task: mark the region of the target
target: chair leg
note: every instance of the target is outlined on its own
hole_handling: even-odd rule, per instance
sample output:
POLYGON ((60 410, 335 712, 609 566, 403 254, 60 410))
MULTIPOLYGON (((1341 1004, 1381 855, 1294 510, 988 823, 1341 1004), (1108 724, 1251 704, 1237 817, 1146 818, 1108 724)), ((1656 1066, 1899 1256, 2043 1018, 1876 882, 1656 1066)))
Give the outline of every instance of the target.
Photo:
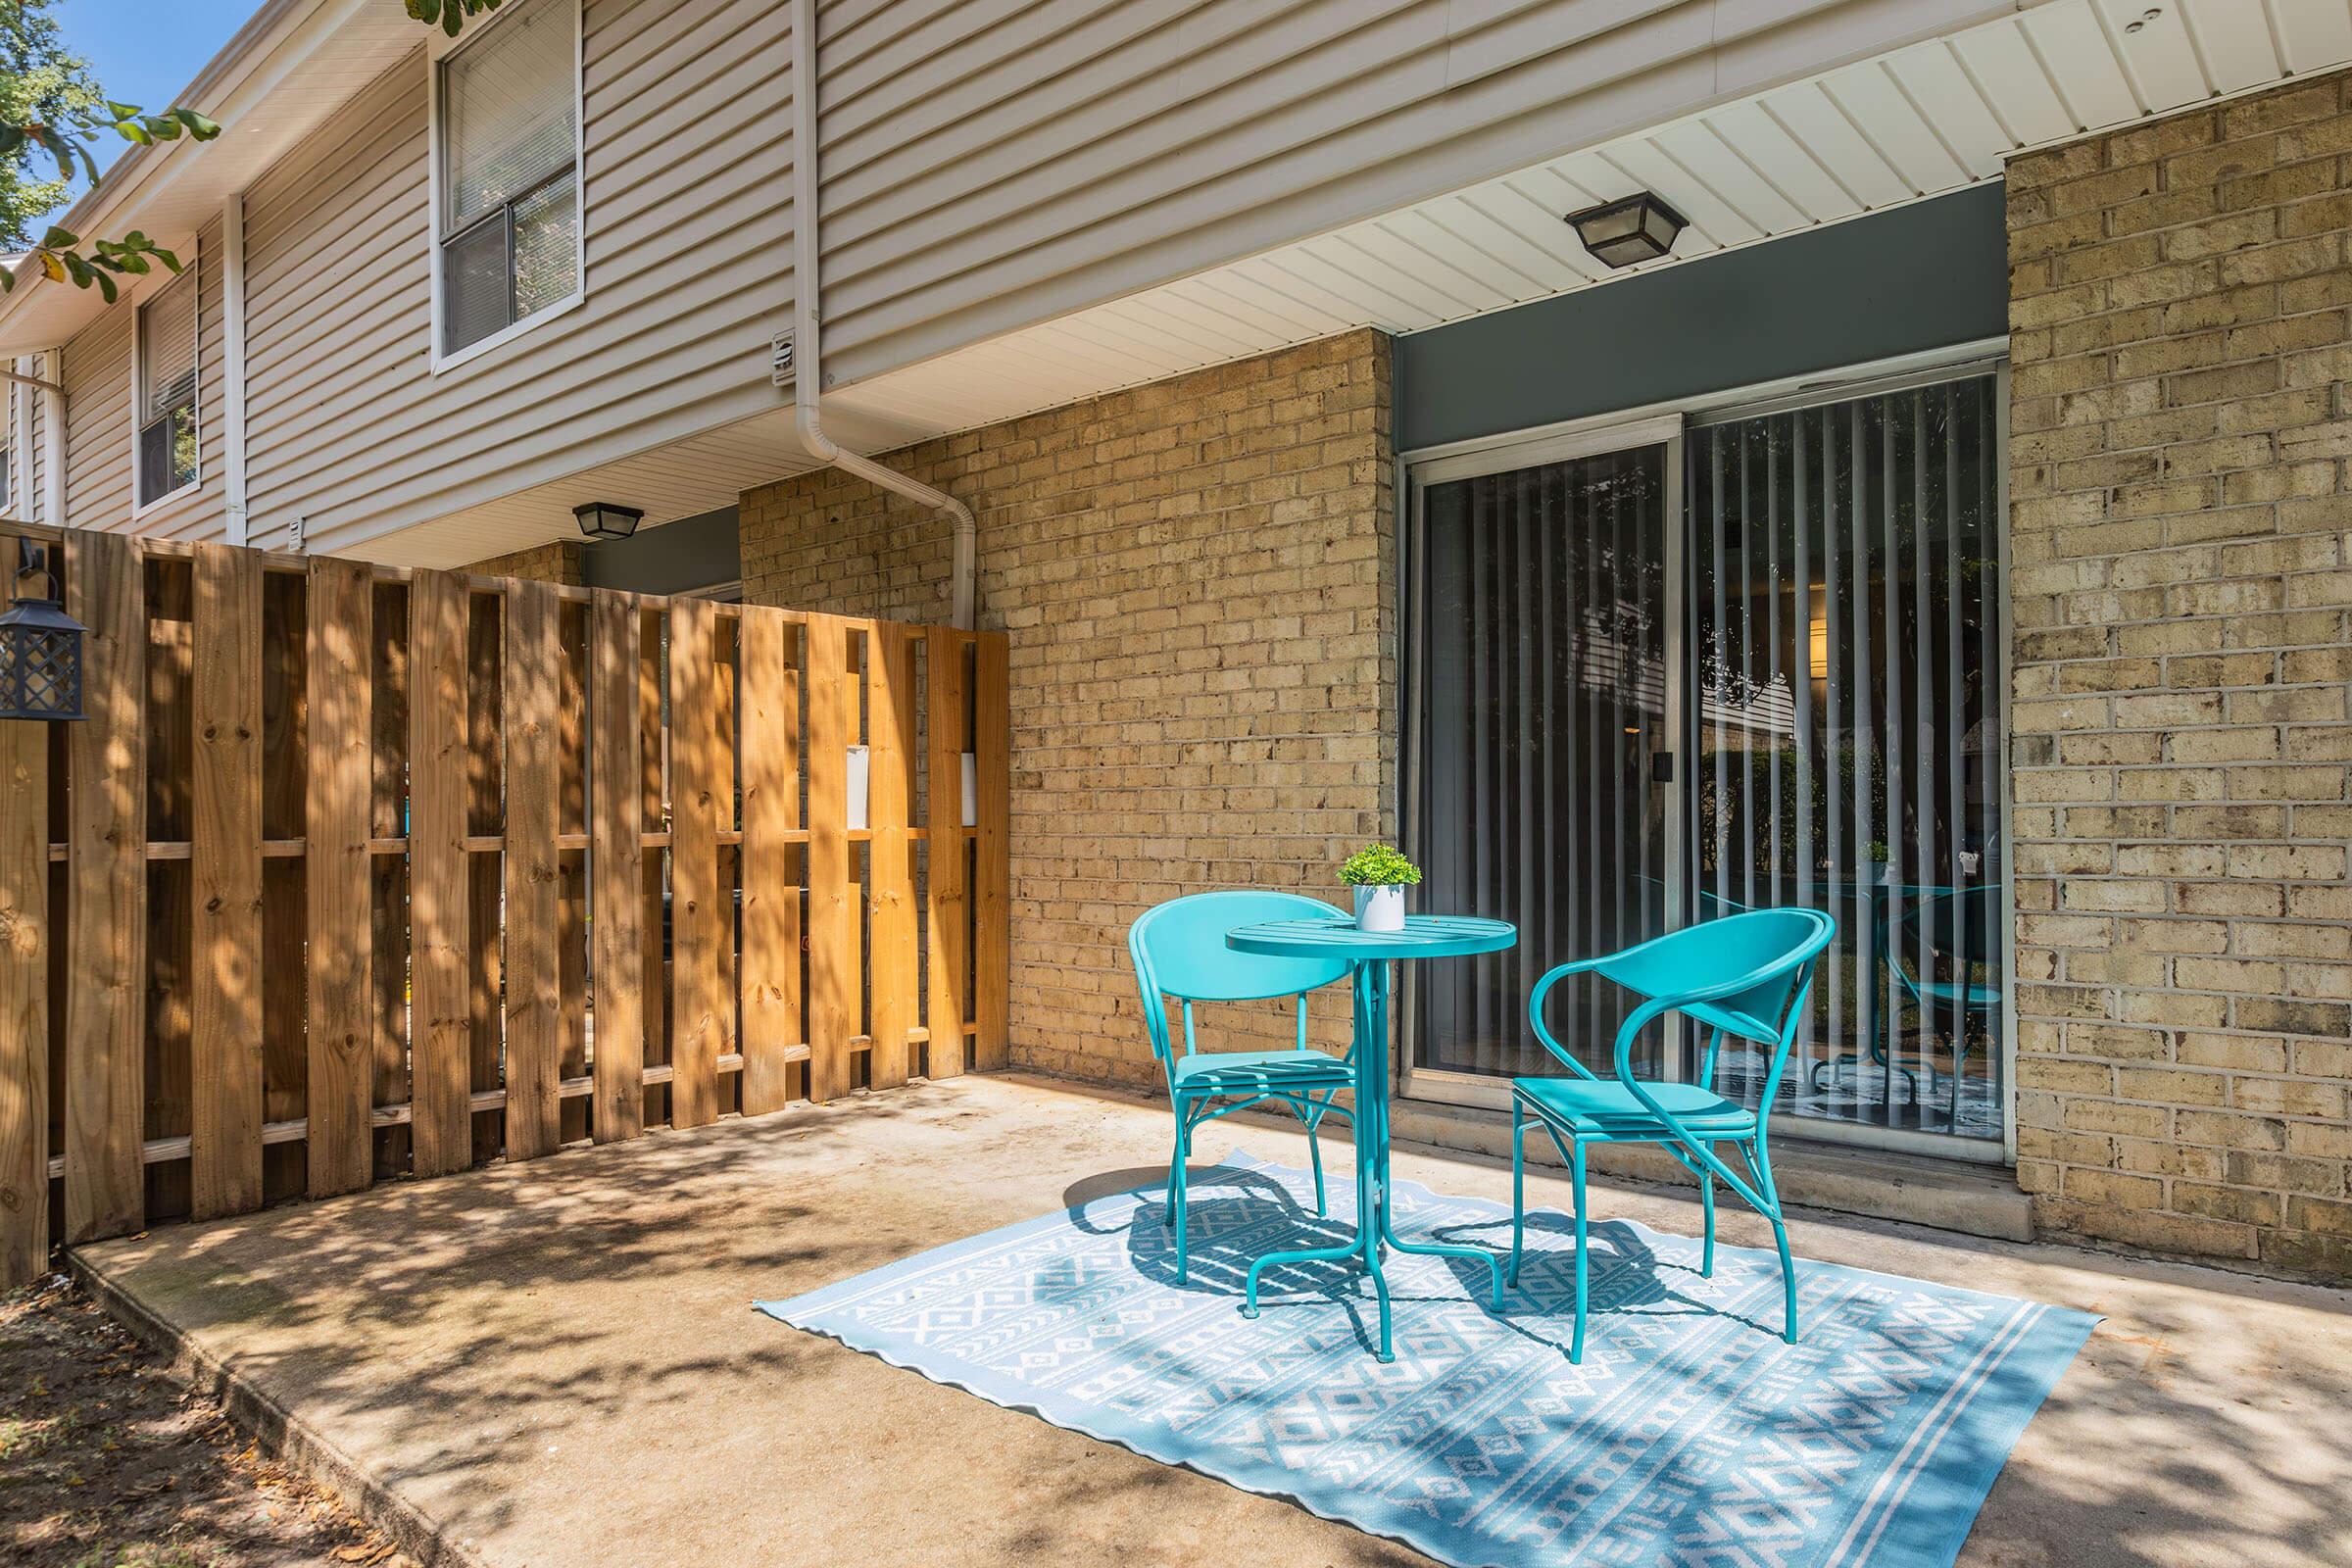
POLYGON ((1177 1275, 1180 1284, 1189 1282, 1187 1222, 1187 1178, 1186 1169, 1189 1164, 1190 1129, 1180 1127, 1177 1146, 1177 1156, 1174 1168, 1174 1212, 1177 1275))
POLYGON ((1306 1124, 1315 1191, 1316 1213, 1319 1218, 1327 1216, 1327 1199, 1324 1169, 1320 1158, 1318 1133, 1319 1118, 1308 1120, 1303 1106, 1296 1106, 1296 1111, 1306 1124))
POLYGON ((1585 1146, 1580 1138, 1571 1141, 1574 1215, 1575 1264, 1575 1313, 1572 1345, 1569 1358, 1572 1363, 1581 1364, 1584 1350, 1588 1309, 1589 1270, 1587 1251, 1587 1208, 1585 1146))
POLYGON ((1163 1206, 1163 1228, 1174 1224, 1178 1192, 1182 1184, 1184 1161, 1184 1133, 1182 1125, 1182 1108, 1179 1104, 1177 1112, 1178 1124, 1171 1152, 1168 1182, 1163 1206))
POLYGON ((1762 1193, 1774 1205, 1767 1215, 1773 1227, 1781 1265, 1784 1294, 1784 1338, 1790 1346, 1798 1343, 1797 1296, 1792 1257, 1776 1189, 1759 1140, 1757 1144, 1740 1146, 1762 1193))
POLYGON ((1514 1108, 1514 1130, 1512 1163, 1514 1197, 1511 1252, 1507 1279, 1513 1289, 1519 1286, 1524 1240, 1525 1220, 1524 1168, 1524 1141, 1527 1123, 1519 1119, 1519 1112, 1514 1108))
POLYGON ((1712 1171, 1708 1169, 1702 1176, 1703 1246, 1701 1273, 1703 1277, 1712 1277, 1714 1264, 1716 1237, 1716 1179, 1712 1171))

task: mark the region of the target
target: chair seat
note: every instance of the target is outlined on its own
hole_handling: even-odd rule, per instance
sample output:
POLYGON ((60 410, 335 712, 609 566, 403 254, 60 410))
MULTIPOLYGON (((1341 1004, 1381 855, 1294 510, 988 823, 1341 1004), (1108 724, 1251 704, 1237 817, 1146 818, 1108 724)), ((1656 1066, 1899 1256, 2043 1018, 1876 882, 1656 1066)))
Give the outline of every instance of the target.
MULTIPOLYGON (((1573 1134, 1638 1139, 1648 1133, 1672 1137, 1665 1125, 1621 1083, 1571 1078, 1522 1078, 1513 1079, 1514 1095, 1573 1134)), ((1744 1139, 1754 1131, 1755 1118, 1749 1110, 1696 1084, 1662 1082, 1645 1086, 1667 1111, 1676 1116, 1690 1132, 1709 1138, 1744 1139)))
POLYGON ((1193 1094, 1243 1093, 1352 1085, 1354 1069, 1346 1061, 1313 1050, 1199 1054, 1182 1057, 1174 1063, 1173 1080, 1178 1092, 1193 1094))

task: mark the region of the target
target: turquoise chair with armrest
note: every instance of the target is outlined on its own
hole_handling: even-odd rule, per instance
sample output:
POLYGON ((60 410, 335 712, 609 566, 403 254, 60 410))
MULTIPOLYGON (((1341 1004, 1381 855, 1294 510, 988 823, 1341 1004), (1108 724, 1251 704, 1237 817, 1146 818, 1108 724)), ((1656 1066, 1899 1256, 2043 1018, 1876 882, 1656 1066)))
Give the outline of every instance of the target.
POLYGON ((1351 979, 1347 959, 1310 959, 1244 954, 1226 947, 1225 934, 1238 927, 1268 921, 1339 916, 1334 906, 1299 894, 1238 890, 1190 895, 1158 905, 1133 923, 1129 940, 1152 1049, 1167 1080, 1176 1126, 1164 1221, 1175 1229, 1178 1279, 1188 1278, 1186 1170, 1195 1130, 1202 1123, 1270 1100, 1287 1106, 1307 1128, 1318 1216, 1326 1211, 1325 1183, 1316 1133, 1326 1115, 1352 1116, 1332 1102, 1340 1091, 1353 1087, 1352 1054, 1341 1058, 1307 1046, 1307 994, 1351 979), (1282 1051, 1203 1052, 1198 1048, 1194 1004, 1294 998, 1298 1002, 1296 1048, 1282 1051), (1166 1003, 1170 997, 1181 1003, 1182 1051, 1170 1037, 1166 1003))
POLYGON ((1528 1015, 1539 1041, 1573 1076, 1514 1078, 1512 1282, 1517 1283, 1523 1258, 1525 1227, 1525 1136, 1534 1127, 1548 1133, 1571 1171, 1573 1187, 1575 1317, 1570 1361, 1582 1361, 1588 1315, 1586 1149, 1592 1144, 1656 1143, 1699 1178, 1704 1217, 1702 1273, 1713 1273, 1716 1182, 1721 1179, 1773 1225, 1783 1271, 1786 1340, 1798 1339, 1795 1280, 1781 1204, 1770 1168, 1765 1117, 1712 1090, 1717 1057, 1727 1034, 1768 1048, 1772 1054, 1759 1104, 1770 1107, 1801 1021, 1816 960, 1836 933, 1832 916, 1810 908, 1772 908, 1737 913, 1677 931, 1616 954, 1560 965, 1544 974, 1531 993, 1528 1015), (1613 1082, 1592 1072, 1552 1036, 1542 1016, 1544 999, 1558 980, 1593 973, 1641 999, 1615 1034, 1613 1082), (1632 1049, 1649 1023, 1672 1011, 1712 1029, 1699 1072, 1692 1082, 1642 1081, 1632 1073, 1632 1049), (1740 1152, 1747 1175, 1737 1174, 1715 1151, 1728 1142, 1740 1152))

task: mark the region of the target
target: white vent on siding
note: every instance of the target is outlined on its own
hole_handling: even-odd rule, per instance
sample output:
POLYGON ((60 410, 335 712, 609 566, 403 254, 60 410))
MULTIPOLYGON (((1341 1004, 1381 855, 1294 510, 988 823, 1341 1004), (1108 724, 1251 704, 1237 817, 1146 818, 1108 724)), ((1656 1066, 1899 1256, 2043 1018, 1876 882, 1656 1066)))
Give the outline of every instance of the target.
POLYGON ((795 333, 791 328, 776 332, 771 339, 770 362, 770 377, 773 384, 783 386, 791 384, 795 378, 795 333))

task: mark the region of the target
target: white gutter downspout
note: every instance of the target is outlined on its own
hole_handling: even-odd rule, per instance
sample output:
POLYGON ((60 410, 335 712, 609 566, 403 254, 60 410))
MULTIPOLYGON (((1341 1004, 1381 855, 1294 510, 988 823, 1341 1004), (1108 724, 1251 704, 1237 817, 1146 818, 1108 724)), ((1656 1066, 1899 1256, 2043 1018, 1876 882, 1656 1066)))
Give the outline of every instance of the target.
POLYGON ((222 375, 223 499, 227 542, 235 546, 249 544, 247 435, 248 383, 246 350, 247 331, 245 205, 242 191, 226 197, 222 212, 223 283, 221 333, 222 375))
POLYGON ((52 379, 43 383, 42 434, 43 460, 43 509, 40 521, 51 526, 66 526, 69 520, 66 515, 67 461, 67 397, 62 385, 62 347, 48 351, 41 367, 52 379))
POLYGON ((794 0, 792 28, 794 120, 793 169, 796 318, 793 371, 797 431, 808 451, 821 462, 946 514, 953 521, 952 625, 968 630, 973 625, 977 524, 969 508, 944 492, 834 443, 821 428, 819 403, 822 386, 818 298, 819 254, 815 0, 794 0))

